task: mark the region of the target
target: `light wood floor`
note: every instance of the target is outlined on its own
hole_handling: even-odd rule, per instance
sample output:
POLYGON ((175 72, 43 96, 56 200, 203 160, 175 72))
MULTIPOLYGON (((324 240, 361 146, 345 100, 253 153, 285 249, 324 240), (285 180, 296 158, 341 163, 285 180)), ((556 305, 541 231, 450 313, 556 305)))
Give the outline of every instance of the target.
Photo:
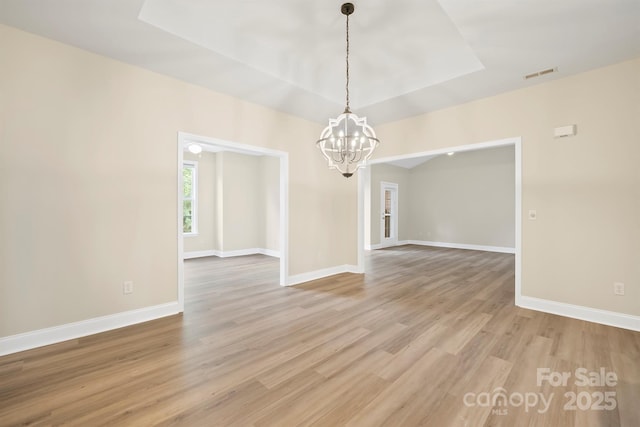
POLYGON ((230 259, 205 258, 186 262, 186 314, 0 358, 0 425, 148 426, 153 425, 218 426, 378 426, 640 426, 640 334, 514 307, 514 260, 512 255, 459 250, 405 246, 372 252, 367 258, 366 276, 346 274, 290 288, 278 287, 278 261, 263 255, 230 259), (616 387, 576 387, 575 369, 595 371, 602 367, 618 376, 616 387), (579 393, 582 407, 604 392, 614 392, 614 410, 563 410, 570 399, 565 393, 579 393), (573 373, 566 387, 535 384, 537 368, 573 373), (533 394, 552 400, 545 412, 542 403, 525 409, 518 395, 533 402, 533 394), (505 406, 484 405, 500 390, 512 401, 505 406))

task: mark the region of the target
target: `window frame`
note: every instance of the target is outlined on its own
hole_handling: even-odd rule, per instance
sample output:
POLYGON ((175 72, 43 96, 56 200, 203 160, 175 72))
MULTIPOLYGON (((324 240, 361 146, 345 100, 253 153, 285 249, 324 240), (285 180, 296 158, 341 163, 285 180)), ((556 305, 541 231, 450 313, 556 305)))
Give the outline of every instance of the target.
POLYGON ((198 162, 190 160, 183 160, 183 174, 181 178, 182 187, 181 192, 182 198, 181 198, 183 217, 182 233, 186 237, 198 236, 198 162), (193 170, 192 175, 192 186, 191 197, 184 197, 184 168, 190 168, 193 170), (191 201, 192 212, 191 219, 191 232, 184 232, 184 201, 191 201))

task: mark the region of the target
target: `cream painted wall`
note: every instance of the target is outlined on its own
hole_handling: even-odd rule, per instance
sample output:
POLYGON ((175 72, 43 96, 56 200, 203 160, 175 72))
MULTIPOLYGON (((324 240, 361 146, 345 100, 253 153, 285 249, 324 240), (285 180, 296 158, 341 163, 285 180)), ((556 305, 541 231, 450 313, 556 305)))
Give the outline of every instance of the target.
POLYGON ((259 190, 259 209, 257 214, 259 222, 258 226, 260 233, 259 248, 275 251, 280 251, 280 245, 279 239, 280 235, 280 189, 279 185, 280 179, 280 158, 269 156, 260 157, 258 182, 259 190))
POLYGON ((515 146, 506 146, 497 148, 460 152, 452 156, 441 155, 409 170, 408 198, 411 202, 409 213, 409 234, 411 240, 466 244, 515 248, 515 146))
POLYGON ((222 187, 222 209, 223 213, 222 242, 221 251, 230 251, 260 247, 261 226, 259 227, 260 198, 261 190, 258 185, 261 157, 246 155, 230 152, 218 153, 218 157, 222 159, 222 172, 223 176, 222 187))
POLYGON ((215 159, 216 160, 215 169, 215 213, 214 218, 216 234, 215 237, 215 250, 222 250, 223 246, 224 222, 224 201, 223 197, 224 193, 224 155, 217 155, 215 159))
POLYGON ((376 157, 414 153, 518 136, 522 136, 522 293, 526 296, 640 316, 640 185, 640 120, 640 58, 573 76, 376 127, 377 134, 382 143, 376 157), (576 123, 578 131, 573 138, 553 139, 553 127, 576 123), (613 282, 626 283, 626 295, 622 297, 613 294, 613 282), (527 220, 528 209, 537 209, 537 221, 527 220))
POLYGON ((184 252, 218 250, 216 243, 215 211, 216 193, 215 195, 216 179, 215 167, 216 163, 216 154, 209 152, 203 152, 197 155, 185 151, 184 155, 184 160, 195 161, 198 163, 198 174, 197 181, 198 191, 197 198, 198 220, 198 234, 194 236, 184 236, 184 252))
POLYGON ((177 300, 177 150, 177 135, 179 131, 289 152, 290 169, 289 204, 289 274, 298 274, 357 262, 355 180, 347 182, 334 171, 328 171, 313 143, 323 126, 110 59, 5 26, 0 26, 0 196, 3 202, 0 211, 0 337, 170 302, 177 300), (122 281, 134 281, 134 294, 122 295, 122 281), (335 236, 346 236, 337 246, 335 236), (306 135, 310 143, 299 143, 306 135))
POLYGON ((380 244, 381 220, 382 215, 381 202, 381 182, 385 182, 398 184, 398 240, 406 240, 410 239, 409 232, 410 205, 409 186, 410 179, 408 169, 387 164, 375 164, 370 166, 371 170, 371 223, 370 236, 372 245, 380 244))

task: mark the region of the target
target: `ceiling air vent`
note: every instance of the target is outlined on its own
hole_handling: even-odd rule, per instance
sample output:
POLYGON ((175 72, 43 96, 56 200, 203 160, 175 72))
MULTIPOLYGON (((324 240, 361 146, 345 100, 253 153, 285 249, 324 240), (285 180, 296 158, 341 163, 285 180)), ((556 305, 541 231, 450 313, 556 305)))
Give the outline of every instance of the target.
POLYGON ((530 74, 524 76, 523 78, 526 80, 542 76, 553 73, 558 71, 557 67, 555 68, 551 68, 540 71, 530 74))

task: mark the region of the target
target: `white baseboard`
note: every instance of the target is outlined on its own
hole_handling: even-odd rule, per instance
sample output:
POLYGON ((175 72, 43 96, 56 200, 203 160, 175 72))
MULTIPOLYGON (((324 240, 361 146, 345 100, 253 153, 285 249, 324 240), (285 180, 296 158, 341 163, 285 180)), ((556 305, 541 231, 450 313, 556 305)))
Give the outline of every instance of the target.
POLYGON ((367 250, 373 250, 391 247, 400 246, 404 245, 409 244, 410 240, 405 240, 401 241, 398 241, 392 244, 385 243, 381 243, 369 245, 364 248, 367 250))
POLYGON ((386 244, 382 243, 369 245, 364 248, 367 250, 372 250, 411 244, 415 245, 428 246, 461 249, 505 253, 515 254, 515 248, 479 245, 469 244, 451 243, 427 241, 415 240, 402 240, 404 241, 399 241, 393 244, 386 244))
POLYGON ((280 257, 280 252, 273 250, 261 248, 251 248, 247 249, 238 250, 230 251, 223 251, 213 250, 197 251, 185 252, 183 255, 183 259, 190 259, 204 257, 214 256, 222 258, 241 256, 260 254, 278 258, 280 257))
POLYGON ((363 272, 355 265, 343 265, 323 269, 291 276, 288 277, 286 286, 291 286, 339 274, 346 273, 351 273, 362 274, 363 272))
POLYGON ((461 249, 483 251, 515 254, 515 248, 507 247, 490 246, 470 244, 453 243, 437 242, 429 241, 413 240, 409 240, 406 244, 411 244, 425 246, 441 247, 448 248, 461 249))
POLYGON ((280 258, 280 251, 279 251, 268 249, 261 248, 256 250, 260 251, 257 253, 264 255, 273 257, 278 258, 280 258))
POLYGON ((211 250, 205 250, 203 251, 196 251, 184 252, 183 257, 183 259, 191 259, 205 257, 215 256, 219 256, 219 251, 211 250))
POLYGON ((0 338, 0 356, 44 346, 82 337, 123 327, 156 319, 180 313, 178 301, 99 317, 62 325, 0 338))
POLYGON ((524 296, 520 296, 515 304, 520 307, 562 316, 621 328, 636 331, 640 331, 640 316, 637 316, 621 313, 564 303, 532 297, 524 296))
POLYGON ((248 248, 250 249, 245 249, 229 251, 216 251, 218 256, 222 258, 231 257, 261 254, 265 255, 280 258, 280 252, 272 250, 260 248, 248 248))
POLYGON ((356 274, 364 274, 364 266, 360 267, 357 266, 359 265, 345 265, 346 272, 356 274))

